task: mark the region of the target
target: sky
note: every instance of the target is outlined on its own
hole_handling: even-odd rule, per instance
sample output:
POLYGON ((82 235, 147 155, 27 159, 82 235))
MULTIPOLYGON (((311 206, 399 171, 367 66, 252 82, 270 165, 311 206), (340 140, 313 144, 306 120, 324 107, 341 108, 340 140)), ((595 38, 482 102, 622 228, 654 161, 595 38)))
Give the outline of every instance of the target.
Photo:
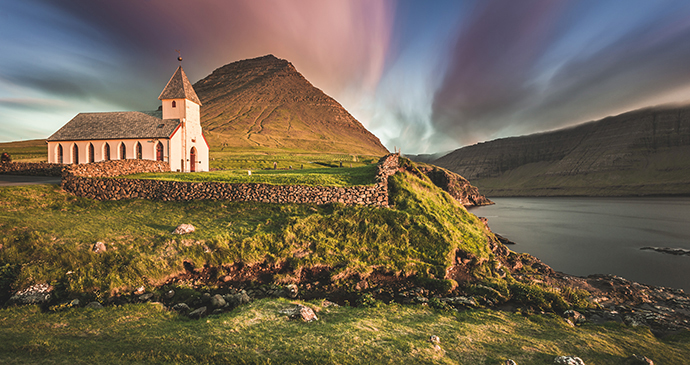
POLYGON ((690 3, 686 0, 458 0, 447 1, 379 0, 25 0, 0 0, 0 142, 47 138, 79 112, 154 110, 159 106, 158 96, 178 65, 176 49, 182 53, 184 70, 194 83, 221 66, 239 60, 271 54, 289 61, 314 85, 338 101, 391 151, 395 148, 409 154, 445 152, 486 140, 558 129, 644 107, 672 103, 690 103, 690 3))

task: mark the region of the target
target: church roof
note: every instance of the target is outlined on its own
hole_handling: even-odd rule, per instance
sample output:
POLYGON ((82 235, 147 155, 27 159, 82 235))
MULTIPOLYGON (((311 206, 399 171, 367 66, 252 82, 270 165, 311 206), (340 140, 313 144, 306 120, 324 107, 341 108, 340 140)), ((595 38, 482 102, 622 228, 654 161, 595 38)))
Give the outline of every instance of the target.
POLYGON ((152 112, 115 112, 93 113, 80 113, 47 139, 49 141, 95 140, 102 139, 129 139, 152 138, 170 138, 180 123, 179 119, 160 119, 161 111, 152 112))
POLYGON ((181 66, 179 66, 163 90, 159 97, 159 100, 170 99, 187 99, 201 105, 200 101, 185 73, 181 66))

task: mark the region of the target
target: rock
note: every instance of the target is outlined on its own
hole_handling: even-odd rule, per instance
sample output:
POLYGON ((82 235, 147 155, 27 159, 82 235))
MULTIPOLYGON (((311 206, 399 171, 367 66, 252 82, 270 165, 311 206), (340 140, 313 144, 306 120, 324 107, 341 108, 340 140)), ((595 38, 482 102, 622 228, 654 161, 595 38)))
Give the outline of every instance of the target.
POLYGON ((287 292, 287 296, 290 298, 296 298, 298 294, 298 286, 294 284, 290 284, 286 286, 287 292))
POLYGON ((104 243, 99 241, 100 242, 97 242, 93 245, 92 250, 95 253, 102 253, 107 251, 106 247, 104 243))
POLYGON ((327 308, 328 307, 339 307, 339 305, 330 301, 326 300, 324 300, 322 304, 322 306, 327 308))
POLYGON ((506 365, 517 365, 517 364, 514 360, 510 359, 506 361, 506 365))
POLYGON ((134 292, 135 295, 140 295, 144 293, 145 291, 145 287, 143 286, 141 286, 137 288, 134 292))
POLYGON ((207 307, 203 306, 201 307, 196 309, 188 314, 189 317, 195 319, 201 318, 206 313, 207 309, 207 307))
POLYGON ((279 313, 283 314, 287 314, 290 318, 294 319, 298 319, 307 322, 311 322, 319 319, 315 314, 311 308, 299 304, 294 308, 290 309, 280 310, 279 313))
POLYGON ((554 364, 571 365, 585 365, 585 364, 581 358, 573 356, 559 356, 554 359, 554 364))
POLYGON ((152 293, 147 293, 139 296, 139 300, 142 301, 147 301, 153 298, 154 294, 152 293))
POLYGON ((174 297, 175 293, 175 291, 173 290, 168 290, 170 291, 166 292, 165 297, 168 299, 172 299, 174 297))
POLYGON ((186 303, 177 303, 171 308, 174 310, 178 312, 186 313, 187 312, 191 309, 190 308, 186 303))
POLYGON ((563 314, 567 321, 572 324, 575 325, 581 324, 586 322, 586 317, 580 313, 576 311, 572 310, 567 310, 563 314))
POLYGON ((210 298, 210 303, 213 308, 221 308, 225 306, 226 306, 226 302, 224 298, 219 294, 217 294, 210 298))
POLYGON ((23 290, 16 292, 9 300, 7 304, 10 305, 19 305, 42 304, 47 302, 50 300, 53 287, 45 283, 39 283, 31 286, 23 290))
POLYGON ((240 305, 249 303, 252 300, 244 290, 242 292, 234 294, 229 294, 224 297, 226 301, 230 306, 235 307, 240 306, 240 305))
POLYGON ((439 344, 440 342, 440 338, 438 336, 434 335, 432 335, 431 337, 430 335, 429 341, 433 343, 439 344))
POLYGON ((654 363, 652 360, 646 357, 641 355, 633 354, 633 355, 627 358, 624 364, 627 365, 653 365, 654 363))
POLYGON ((94 301, 95 302, 91 302, 86 305, 85 308, 96 309, 100 309, 104 307, 98 302, 94 301))
POLYGON ((686 255, 690 256, 690 249, 677 248, 661 247, 643 247, 639 249, 642 250, 650 250, 662 253, 670 254, 675 255, 686 255))
POLYGON ((195 227, 193 225, 189 224, 181 224, 171 233, 180 235, 184 234, 191 233, 195 231, 195 227))
POLYGON ((70 306, 75 307, 76 307, 80 306, 80 302, 79 299, 75 299, 70 302, 70 306))

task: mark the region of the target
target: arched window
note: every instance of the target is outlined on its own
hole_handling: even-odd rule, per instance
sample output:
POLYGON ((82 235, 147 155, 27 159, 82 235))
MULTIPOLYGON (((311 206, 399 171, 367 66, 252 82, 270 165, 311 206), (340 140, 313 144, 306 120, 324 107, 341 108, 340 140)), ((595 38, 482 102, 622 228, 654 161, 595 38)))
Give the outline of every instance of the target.
POLYGON ((88 150, 88 158, 87 163, 91 163, 95 161, 95 158, 94 147, 92 143, 89 143, 88 150))
POLYGON ((110 148, 108 143, 106 142, 104 145, 104 149, 103 154, 105 162, 110 160, 110 148))
POLYGON ((142 147, 141 143, 137 142, 136 147, 136 158, 138 159, 142 159, 142 147))
POLYGON ((76 142, 73 146, 72 151, 72 163, 75 164, 79 164, 79 150, 77 145, 76 142))
POLYGON ((120 148, 120 159, 124 160, 125 158, 126 160, 126 148, 124 143, 122 142, 121 141, 120 148))
POLYGON ((159 161, 163 161, 164 159, 164 149, 163 144, 159 141, 156 146, 156 160, 159 161))
POLYGON ((190 172, 195 172, 196 170, 196 151, 195 147, 192 147, 190 151, 190 172))
POLYGON ((57 150, 57 163, 62 164, 63 162, 63 148, 60 143, 59 145, 58 143, 57 150))
POLYGON ((176 101, 173 100, 172 103, 172 108, 176 108, 176 101))

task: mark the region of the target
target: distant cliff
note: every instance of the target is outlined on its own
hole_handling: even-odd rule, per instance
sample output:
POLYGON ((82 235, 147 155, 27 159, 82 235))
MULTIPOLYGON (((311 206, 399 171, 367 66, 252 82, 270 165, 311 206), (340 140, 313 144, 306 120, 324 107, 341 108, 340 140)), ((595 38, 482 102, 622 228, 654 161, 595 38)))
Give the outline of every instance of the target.
POLYGON ((565 129, 539 134, 501 139, 461 148, 432 162, 464 176, 488 196, 625 196, 690 194, 690 106, 677 107, 657 107, 638 110, 565 129))

